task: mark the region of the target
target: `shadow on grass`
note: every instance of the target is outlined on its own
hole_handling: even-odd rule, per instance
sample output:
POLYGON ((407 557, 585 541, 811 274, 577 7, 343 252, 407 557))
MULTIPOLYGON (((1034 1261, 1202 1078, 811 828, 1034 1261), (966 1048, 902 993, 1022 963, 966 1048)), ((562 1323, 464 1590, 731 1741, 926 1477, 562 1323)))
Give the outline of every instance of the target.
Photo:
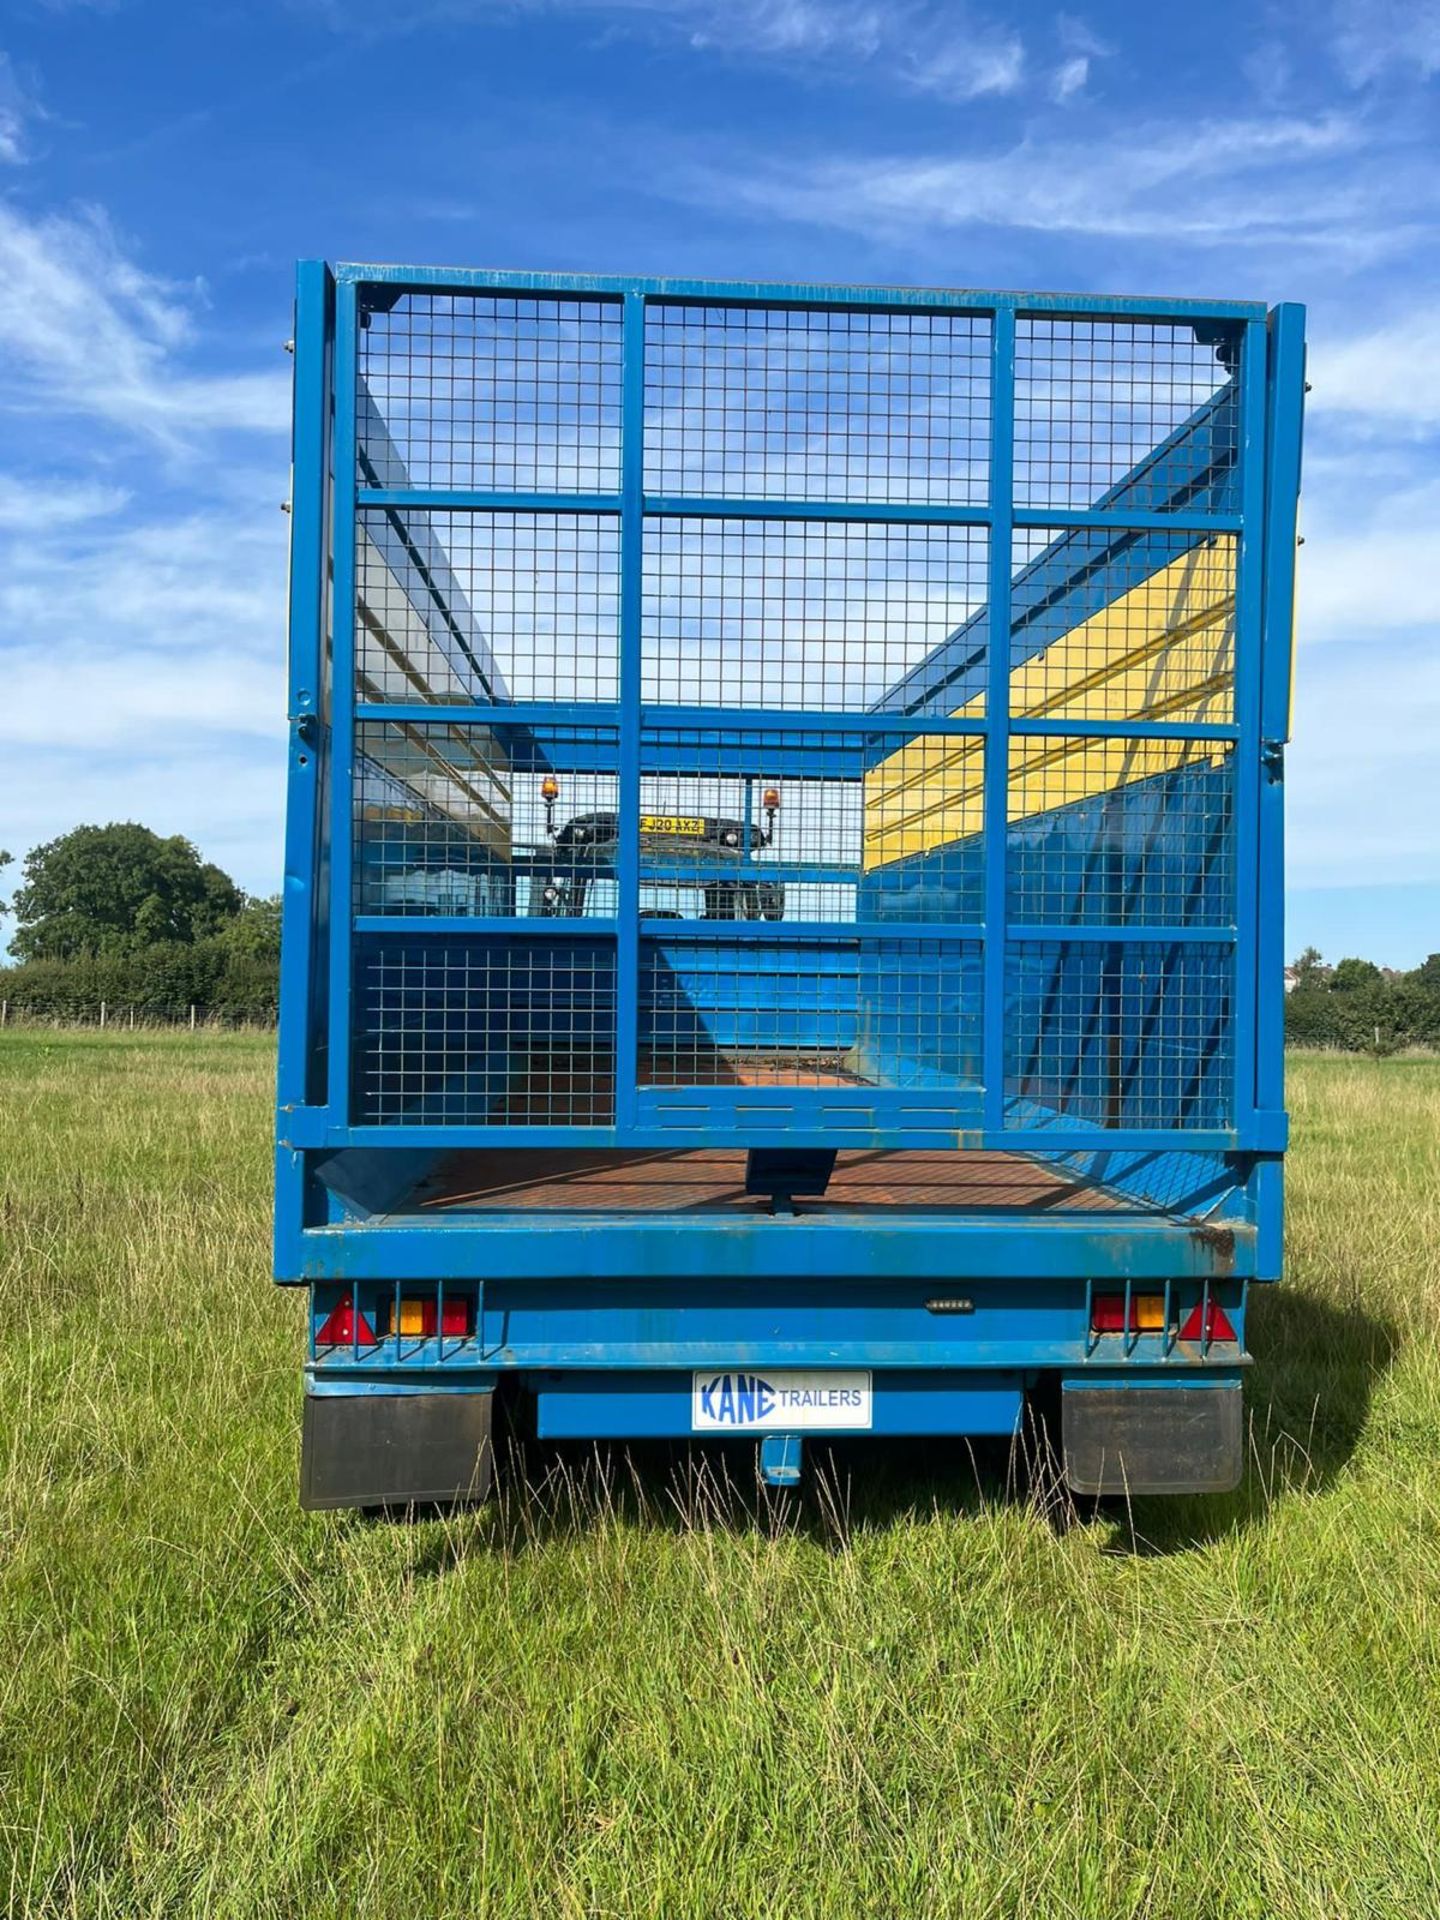
POLYGON ((903 1440, 866 1436, 806 1444, 803 1484, 796 1491, 770 1489, 758 1479, 756 1442, 744 1441, 540 1442, 527 1429, 525 1400, 517 1394, 497 1443, 496 1491, 484 1506, 448 1518, 416 1542, 415 1573, 438 1572, 474 1552, 513 1554, 614 1527, 652 1532, 724 1531, 801 1539, 841 1552, 857 1530, 872 1532, 936 1516, 972 1521, 1006 1511, 1033 1513, 1056 1533, 1097 1520, 1105 1530, 1101 1550, 1122 1555, 1166 1555, 1201 1547, 1263 1523, 1273 1505, 1290 1494, 1324 1490, 1343 1471, 1364 1431, 1373 1392, 1399 1350, 1399 1328, 1357 1304, 1337 1308, 1295 1289, 1261 1289, 1251 1295, 1250 1338, 1258 1357, 1246 1381, 1249 1456, 1240 1488, 1228 1495, 1096 1500, 1072 1496, 1063 1485, 1050 1432, 1030 1417, 1019 1440, 934 1436, 903 1440))
POLYGON ((1248 1459, 1241 1485, 1234 1493, 1167 1499, 1151 1497, 1124 1502, 1075 1502, 1081 1517, 1098 1512, 1112 1527, 1106 1551, 1139 1555, 1167 1554, 1211 1543, 1263 1523, 1274 1505, 1291 1494, 1321 1492, 1334 1483, 1353 1455, 1365 1429, 1373 1396, 1399 1350, 1403 1338, 1398 1323, 1357 1302, 1342 1306, 1319 1300, 1296 1286, 1252 1288, 1246 1336, 1256 1360, 1245 1381, 1248 1459))

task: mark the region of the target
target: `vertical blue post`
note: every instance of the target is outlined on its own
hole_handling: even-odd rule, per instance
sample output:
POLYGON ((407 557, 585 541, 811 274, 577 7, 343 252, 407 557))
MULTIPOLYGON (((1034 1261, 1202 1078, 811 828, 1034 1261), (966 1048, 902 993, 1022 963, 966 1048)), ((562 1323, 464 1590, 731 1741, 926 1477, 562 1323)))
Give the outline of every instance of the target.
MULTIPOLYGON (((1261 919, 1259 841, 1261 765, 1260 704, 1265 546, 1267 333, 1264 321, 1251 321, 1244 327, 1239 372, 1239 496, 1242 521, 1236 564, 1234 631, 1234 697, 1237 728, 1235 842, 1235 935, 1232 990, 1234 1059, 1232 1115, 1243 1148, 1253 1141, 1257 1083, 1256 1035, 1258 928, 1261 919)), ((1263 906, 1267 913, 1278 903, 1268 897, 1263 906)))
POLYGON ((615 1125, 621 1129, 633 1128, 637 1121, 638 1003, 640 988, 639 913, 641 706, 643 679, 644 404, 645 396, 644 340, 645 308, 643 296, 630 291, 624 301, 622 375, 618 789, 615 1080, 615 1125))
POLYGON ((330 822, 331 836, 328 1103, 333 1120, 347 1124, 350 1114, 352 946, 353 903, 352 896, 355 739, 356 472, 357 288, 352 280, 337 285, 334 360, 335 387, 330 822))
POLYGON ((1013 308, 996 309, 992 317, 989 501, 991 514, 988 554, 988 642, 986 716, 988 727, 984 752, 984 927, 982 1014, 982 1069, 985 1130, 996 1133, 1004 1127, 1005 1103, 1007 857, 1010 709, 1011 592, 1013 560, 1014 409, 1016 320, 1013 308))
POLYGON ((277 1079, 277 1099, 282 1108, 307 1104, 313 1091, 309 1066, 316 1029, 314 982, 320 780, 325 758, 324 656, 328 575, 329 355, 333 286, 324 261, 303 261, 297 268, 293 381, 292 483, 288 631, 288 704, 289 738, 277 1079))
MULTIPOLYGON (((1270 319, 1265 522, 1265 572, 1260 705, 1261 764, 1258 829, 1259 917, 1257 931, 1257 1106, 1263 1111, 1279 1111, 1284 1102, 1284 808, 1283 745, 1289 736, 1298 501, 1301 471, 1305 355, 1303 307, 1289 303, 1276 308, 1270 319)), ((1277 1158, 1260 1161, 1254 1175, 1258 1275, 1262 1278, 1278 1277, 1282 1258, 1281 1165, 1277 1158)))
MULTIPOLYGON (((330 341, 333 313, 333 283, 324 261, 303 261, 297 270, 294 334, 291 525, 288 630, 288 760, 277 1060, 277 1142, 284 1139, 287 1112, 323 1097, 322 1084, 312 1067, 322 1029, 316 988, 321 782, 327 765, 325 663, 326 601, 328 581, 328 509, 330 341)), ((304 1153, 277 1143, 275 1170, 274 1267, 277 1277, 293 1278, 298 1266, 305 1197, 304 1153)))

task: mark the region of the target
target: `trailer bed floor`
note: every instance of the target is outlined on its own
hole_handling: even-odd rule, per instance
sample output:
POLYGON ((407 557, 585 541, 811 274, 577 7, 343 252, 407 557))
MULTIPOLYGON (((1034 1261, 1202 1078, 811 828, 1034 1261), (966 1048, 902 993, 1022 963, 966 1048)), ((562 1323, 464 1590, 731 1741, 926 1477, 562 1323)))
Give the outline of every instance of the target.
MULTIPOLYGON (((716 1211, 763 1215, 769 1208, 768 1196, 745 1193, 746 1153, 742 1150, 636 1151, 614 1150, 479 1150, 449 1153, 410 1193, 398 1211, 413 1213, 500 1210, 662 1212, 716 1211)), ((829 1217, 894 1209, 1025 1215, 1074 1212, 1161 1212, 1130 1203, 1098 1186, 1020 1152, 841 1151, 824 1196, 796 1198, 796 1213, 829 1217)))

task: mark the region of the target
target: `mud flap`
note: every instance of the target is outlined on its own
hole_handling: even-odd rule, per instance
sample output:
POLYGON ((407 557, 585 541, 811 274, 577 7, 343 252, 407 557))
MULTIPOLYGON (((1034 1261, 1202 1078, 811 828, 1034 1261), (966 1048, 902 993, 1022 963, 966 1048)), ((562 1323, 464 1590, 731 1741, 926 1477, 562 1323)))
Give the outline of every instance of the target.
POLYGON ((304 1395, 300 1505, 307 1510, 475 1502, 486 1498, 492 1477, 492 1391, 405 1394, 304 1395))
POLYGON ((1243 1399, 1238 1380, 1200 1386, 1150 1387, 1094 1387, 1066 1382, 1061 1393, 1061 1427, 1066 1480, 1073 1491, 1083 1494, 1113 1495, 1170 1494, 1231 1491, 1239 1483, 1243 1465, 1243 1399))

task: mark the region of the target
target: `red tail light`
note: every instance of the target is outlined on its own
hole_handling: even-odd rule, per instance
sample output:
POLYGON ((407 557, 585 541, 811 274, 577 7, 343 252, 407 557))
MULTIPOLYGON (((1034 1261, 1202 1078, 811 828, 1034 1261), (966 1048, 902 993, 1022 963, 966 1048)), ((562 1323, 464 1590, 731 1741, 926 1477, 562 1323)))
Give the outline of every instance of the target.
MULTIPOLYGON (((434 1295, 401 1297, 399 1333, 403 1337, 435 1337, 437 1317, 437 1301, 434 1295)), ((472 1331, 472 1301, 465 1295, 447 1295, 439 1317, 442 1336, 447 1337, 467 1337, 472 1331)), ((389 1298, 383 1305, 383 1331, 389 1337, 395 1333, 394 1300, 389 1298)))
MULTIPOLYGON (((1164 1294, 1139 1293, 1131 1295, 1128 1331, 1133 1333, 1165 1331, 1164 1294)), ((1126 1331, 1125 1295, 1108 1293, 1094 1295, 1092 1302, 1091 1331, 1097 1333, 1117 1333, 1126 1331)))
POLYGON ((316 1334, 316 1346, 348 1345, 373 1348, 377 1343, 376 1335, 364 1313, 354 1316, 352 1301, 347 1297, 331 1311, 316 1334))
POLYGON ((1208 1315, 1203 1304, 1197 1304, 1185 1319, 1180 1329, 1179 1339, 1183 1341, 1237 1341, 1237 1336, 1233 1324, 1221 1306, 1212 1300, 1208 1306, 1208 1315))

